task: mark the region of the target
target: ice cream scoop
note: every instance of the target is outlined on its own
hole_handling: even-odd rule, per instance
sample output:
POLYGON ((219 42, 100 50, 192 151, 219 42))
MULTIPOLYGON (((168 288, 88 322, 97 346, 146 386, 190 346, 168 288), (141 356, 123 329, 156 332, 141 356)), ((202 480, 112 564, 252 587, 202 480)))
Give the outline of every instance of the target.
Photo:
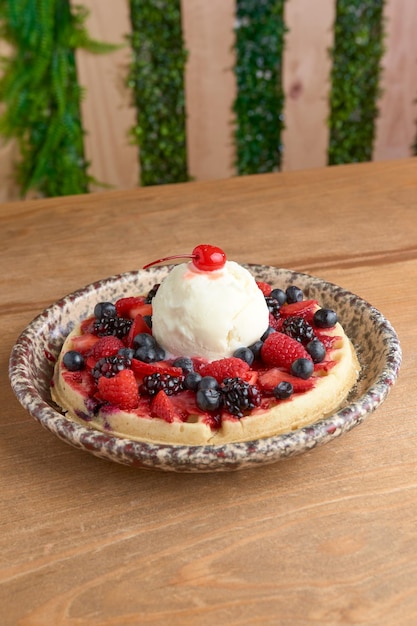
POLYGON ((250 345, 259 339, 268 327, 269 314, 264 296, 250 272, 237 263, 224 260, 214 269, 202 271, 194 261, 175 266, 161 284, 153 300, 152 331, 155 338, 162 347, 172 356, 202 357, 209 360, 214 360, 233 355, 237 348, 250 345))

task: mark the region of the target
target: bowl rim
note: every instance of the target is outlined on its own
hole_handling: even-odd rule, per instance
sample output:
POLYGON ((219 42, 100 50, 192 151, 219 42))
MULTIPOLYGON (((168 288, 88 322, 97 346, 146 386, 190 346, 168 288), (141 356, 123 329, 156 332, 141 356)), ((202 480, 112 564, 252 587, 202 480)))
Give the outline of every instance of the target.
MULTIPOLYGON (((48 402, 42 398, 31 382, 30 369, 27 352, 37 331, 44 326, 57 310, 61 310, 67 303, 82 299, 88 294, 123 281, 132 282, 137 278, 160 276, 168 273, 172 265, 125 272, 95 281, 64 296, 50 305, 35 317, 19 335, 11 351, 9 362, 9 378, 14 393, 21 404, 42 426, 67 443, 102 458, 147 469, 189 472, 220 471, 235 469, 270 463, 299 454, 319 445, 326 443, 348 431, 361 422, 383 402, 397 379, 401 365, 402 355, 399 339, 394 328, 381 312, 362 298, 335 284, 309 274, 272 266, 249 263, 241 264, 254 273, 273 270, 278 276, 283 274, 293 282, 302 280, 317 288, 329 287, 336 298, 352 298, 366 309, 373 324, 381 329, 386 339, 386 357, 378 377, 364 393, 333 414, 308 426, 287 433, 250 441, 223 444, 187 445, 150 443, 123 438, 88 427, 71 420, 59 411, 52 401, 48 402)), ((48 366, 54 368, 52 361, 48 366)))

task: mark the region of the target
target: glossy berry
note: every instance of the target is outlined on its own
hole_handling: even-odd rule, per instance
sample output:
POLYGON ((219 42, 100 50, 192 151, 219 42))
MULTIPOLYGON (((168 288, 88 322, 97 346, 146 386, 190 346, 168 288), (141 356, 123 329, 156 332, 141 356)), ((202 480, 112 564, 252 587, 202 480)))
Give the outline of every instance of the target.
POLYGON ((168 374, 158 372, 153 374, 148 375, 143 378, 143 383, 140 388, 141 393, 145 393, 151 396, 155 395, 162 390, 168 395, 172 395, 179 392, 183 389, 183 377, 172 376, 168 374))
POLYGON ((105 302, 100 302, 95 305, 94 310, 94 314, 97 319, 108 317, 116 317, 116 307, 113 303, 104 301, 105 302))
POLYGON ((199 390, 215 389, 218 387, 218 383, 216 379, 212 376, 203 376, 198 386, 199 390))
POLYGON ((313 317, 313 321, 315 325, 319 328, 331 328, 337 323, 338 319, 337 315, 335 311, 331 309, 321 308, 316 311, 313 317))
POLYGON ((74 350, 70 350, 64 354, 63 359, 63 363, 67 370, 72 371, 80 371, 84 369, 85 365, 84 358, 79 352, 74 350))
POLYGON ((266 296, 265 299, 266 304, 269 312, 273 317, 277 319, 279 317, 279 313, 281 305, 279 303, 276 299, 270 296, 266 296))
POLYGON ((217 247, 209 244, 200 244, 194 248, 191 254, 180 254, 162 258, 152 262, 144 266, 144 270, 156 264, 176 259, 187 258, 191 258, 196 268, 202 271, 212 271, 221 269, 225 265, 226 257, 224 251, 217 247))
POLYGON ((249 346, 249 348, 253 354, 254 358, 254 360, 260 358, 260 352, 263 345, 263 341, 262 340, 258 340, 249 346))
POLYGON ((253 352, 250 348, 246 347, 241 347, 236 350, 233 354, 234 357, 240 359, 246 363, 250 366, 253 362, 255 357, 253 352))
POLYGON ((313 368, 313 364, 311 358, 303 346, 299 342, 281 332, 277 332, 270 335, 265 341, 261 351, 261 359, 268 365, 274 367, 281 367, 290 372, 294 361, 299 360, 304 361, 309 360, 313 368))
POLYGON ((276 329, 269 325, 267 329, 261 337, 260 340, 263 342, 272 334, 276 332, 276 329))
POLYGON ((270 297, 275 299, 279 304, 279 305, 283 305, 286 301, 287 299, 287 295, 282 289, 276 288, 274 289, 273 289, 269 295, 270 295, 270 297))
POLYGON ((318 339, 319 338, 315 338, 307 343, 305 347, 308 353, 311 357, 314 363, 319 363, 323 361, 326 355, 326 348, 323 342, 318 339))
POLYGON ((312 360, 304 358, 297 358, 292 364, 290 370, 291 374, 295 376, 306 380, 312 375, 314 370, 314 366, 312 360))
POLYGON ((190 373, 194 371, 194 365, 192 359, 189 357, 178 357, 178 358, 174 360, 172 364, 174 367, 178 367, 182 369, 183 373, 186 374, 190 373))
POLYGON ((135 352, 135 359, 142 361, 146 363, 150 363, 164 360, 166 355, 163 349, 156 345, 151 345, 147 346, 142 346, 138 348, 135 352))
POLYGON ((293 386, 290 382, 286 381, 281 381, 273 390, 273 394, 276 399, 288 399, 293 393, 293 386))
POLYGON ((184 380, 184 388, 189 390, 196 391, 202 379, 202 377, 199 373, 195 372, 191 372, 187 374, 186 373, 184 380))
POLYGON ((94 334, 100 337, 108 335, 113 335, 121 339, 127 335, 132 325, 132 321, 131 319, 115 317, 103 317, 96 319, 93 329, 93 334, 94 334))
POLYGON ((199 408, 204 411, 210 411, 218 409, 220 407, 221 399, 221 394, 220 390, 212 387, 208 388, 198 389, 196 395, 196 403, 199 408))
POLYGON ((125 356, 121 355, 115 355, 113 356, 104 357, 98 360, 94 366, 91 371, 92 375, 97 382, 100 377, 110 378, 114 376, 121 371, 125 369, 129 369, 131 365, 131 360, 125 356))
POLYGON ((289 304, 302 301, 304 296, 302 290, 298 287, 294 285, 290 285, 292 286, 287 287, 286 291, 287 303, 289 304))
POLYGON ((221 389, 221 402, 226 411, 240 418, 244 416, 244 411, 250 410, 258 406, 261 402, 261 393, 257 387, 246 382, 239 378, 228 378, 223 381, 221 389))
POLYGON ((314 339, 314 331, 310 324, 300 317, 296 316, 290 316, 284 319, 282 326, 281 331, 304 345, 313 339, 314 339))
POLYGON ((155 347, 156 345, 156 341, 154 337, 148 333, 138 333, 133 339, 132 345, 134 349, 137 349, 143 347, 155 347))

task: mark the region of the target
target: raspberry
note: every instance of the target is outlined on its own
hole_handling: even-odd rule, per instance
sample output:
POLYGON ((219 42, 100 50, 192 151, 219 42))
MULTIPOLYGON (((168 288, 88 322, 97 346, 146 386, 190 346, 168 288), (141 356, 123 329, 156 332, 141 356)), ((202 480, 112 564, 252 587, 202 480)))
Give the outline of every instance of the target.
POLYGON ((309 342, 314 339, 315 336, 314 331, 310 324, 300 317, 294 316, 290 316, 283 320, 281 331, 282 332, 296 340, 305 345, 309 342))
POLYGON ((240 418, 244 416, 244 411, 250 410, 260 405, 261 401, 261 394, 258 388, 238 378, 225 378, 221 390, 221 399, 223 407, 230 413, 240 418))
POLYGON ((157 372, 152 374, 144 376, 142 385, 141 386, 141 392, 153 396, 162 390, 168 395, 172 395, 179 392, 183 389, 183 376, 174 376, 164 373, 157 372))
POLYGON ((272 289, 271 285, 265 282, 261 281, 256 281, 256 283, 258 287, 262 292, 264 296, 269 296, 271 293, 272 289))
POLYGON ((120 349, 124 347, 123 343, 120 339, 113 335, 108 335, 102 337, 96 342, 91 350, 90 355, 92 357, 97 361, 101 358, 116 355, 120 349))
POLYGON ((267 365, 275 367, 281 367, 289 371, 291 370, 291 365, 296 359, 303 358, 310 360, 312 359, 305 349, 299 342, 285 334, 280 332, 276 332, 269 335, 266 339, 261 349, 261 358, 267 365))
POLYGON ((138 389, 134 374, 130 369, 124 369, 112 377, 108 378, 104 376, 100 377, 98 381, 98 390, 101 398, 109 403, 118 407, 123 410, 131 410, 137 408, 139 403, 139 398, 138 389))
POLYGON ((226 378, 242 378, 244 375, 250 368, 249 364, 236 357, 229 357, 207 363, 199 371, 202 377, 209 376, 214 377, 219 384, 226 378))
POLYGON ((129 332, 130 328, 132 324, 132 320, 124 318, 116 317, 103 317, 95 321, 94 326, 94 334, 100 337, 109 335, 113 335, 119 338, 125 337, 129 332))

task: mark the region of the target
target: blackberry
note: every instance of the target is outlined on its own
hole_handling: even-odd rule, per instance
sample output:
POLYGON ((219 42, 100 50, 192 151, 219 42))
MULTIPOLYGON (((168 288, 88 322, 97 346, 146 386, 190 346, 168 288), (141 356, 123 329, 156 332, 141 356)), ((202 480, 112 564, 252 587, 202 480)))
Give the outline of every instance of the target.
POLYGON ((259 406, 261 399, 261 393, 257 387, 246 382, 239 378, 225 378, 221 388, 223 407, 230 413, 240 418, 243 417, 243 412, 259 406))
POLYGON ((143 379, 143 383, 140 388, 140 392, 153 396, 162 390, 168 395, 174 395, 183 389, 183 376, 172 376, 168 374, 158 372, 145 376, 143 379))
POLYGON ((148 293, 145 300, 145 303, 148 304, 152 303, 152 300, 153 298, 156 294, 159 288, 160 284, 155 284, 151 290, 148 293))
POLYGON ((105 376, 107 378, 111 378, 124 369, 130 368, 131 364, 131 359, 125 356, 119 354, 114 356, 104 357, 98 360, 93 368, 92 367, 91 373, 96 382, 101 376, 105 376))
POLYGON ((128 334, 132 324, 133 320, 125 318, 117 317, 102 317, 94 322, 93 334, 94 334, 100 337, 109 335, 113 335, 121 339, 128 334))
POLYGON ((304 345, 313 340, 315 337, 314 331, 311 325, 302 318, 295 316, 290 316, 284 320, 281 331, 292 338, 304 345))
POLYGON ((279 313, 280 307, 281 306, 278 301, 274 298, 269 296, 265 296, 265 300, 269 311, 273 316, 276 319, 278 319, 280 315, 279 313))

